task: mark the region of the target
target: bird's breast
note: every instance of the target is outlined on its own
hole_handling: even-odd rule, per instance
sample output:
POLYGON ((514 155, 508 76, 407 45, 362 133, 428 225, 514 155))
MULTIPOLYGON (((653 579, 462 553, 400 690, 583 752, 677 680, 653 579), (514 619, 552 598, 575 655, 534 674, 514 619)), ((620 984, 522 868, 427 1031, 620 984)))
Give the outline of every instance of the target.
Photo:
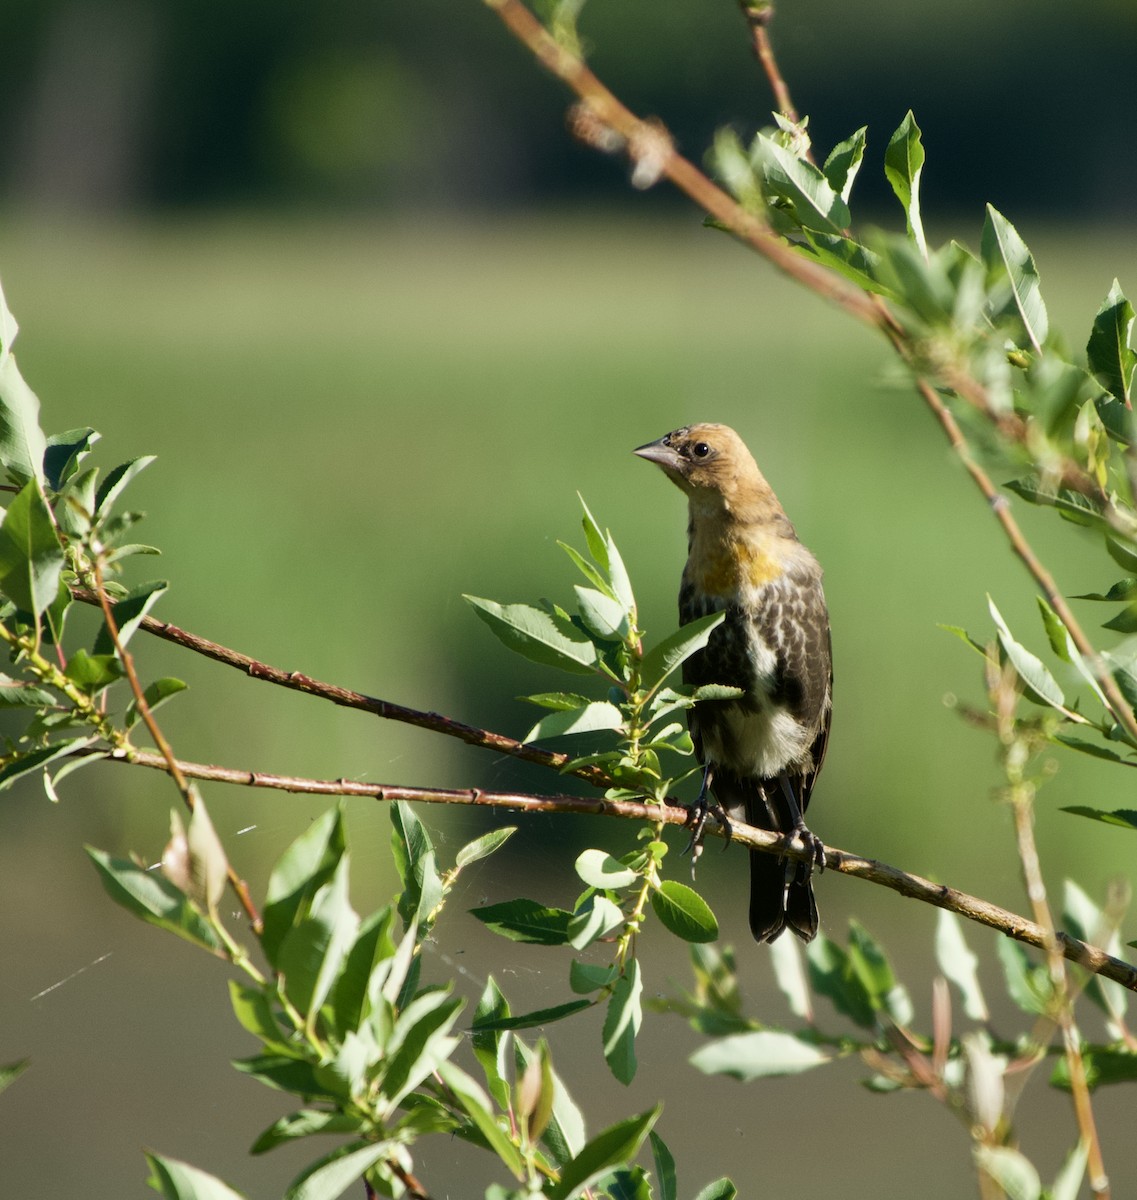
POLYGON ((757 593, 783 574, 784 568, 773 547, 760 540, 752 538, 711 541, 696 538, 692 544, 688 564, 688 577, 697 589, 706 596, 714 596, 735 600, 757 593))

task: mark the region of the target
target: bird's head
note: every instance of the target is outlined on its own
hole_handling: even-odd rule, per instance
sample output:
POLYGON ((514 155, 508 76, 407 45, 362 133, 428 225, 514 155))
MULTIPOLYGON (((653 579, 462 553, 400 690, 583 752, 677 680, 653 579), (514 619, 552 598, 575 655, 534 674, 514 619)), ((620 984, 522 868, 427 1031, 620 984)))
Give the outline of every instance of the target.
POLYGON ((734 430, 722 424, 700 423, 676 430, 655 441, 635 449, 634 453, 657 464, 672 481, 687 495, 694 505, 713 504, 731 509, 748 506, 757 501, 773 501, 773 494, 745 444, 734 430))

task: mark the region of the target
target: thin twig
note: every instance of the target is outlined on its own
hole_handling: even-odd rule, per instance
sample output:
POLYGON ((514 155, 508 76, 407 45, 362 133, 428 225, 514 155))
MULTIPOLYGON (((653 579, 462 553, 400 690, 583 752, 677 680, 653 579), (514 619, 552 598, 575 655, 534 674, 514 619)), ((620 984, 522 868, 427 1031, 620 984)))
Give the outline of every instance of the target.
MULTIPOLYGON (((558 771, 571 761, 570 756, 529 745, 507 736, 460 722, 437 713, 418 710, 317 680, 301 673, 285 671, 172 624, 146 616, 138 627, 149 633, 240 671, 252 678, 324 699, 338 705, 367 712, 384 719, 394 720, 456 738, 466 743, 558 771)), ((599 787, 611 787, 612 780, 597 767, 581 767, 565 773, 599 787)), ((74 598, 85 603, 99 604, 98 596, 86 589, 73 588, 74 598)))
MULTIPOLYGON (((774 5, 767 0, 739 0, 739 4, 751 33, 754 53, 765 73, 780 113, 795 125, 799 123, 799 117, 790 95, 788 87, 777 63, 768 33, 768 27, 774 15, 774 5)), ((813 161, 811 152, 808 157, 813 161)))
MULTIPOLYGON (((113 605, 104 588, 101 560, 96 556, 93 566, 96 597, 117 655, 123 666, 134 698, 136 708, 159 751, 168 772, 178 788, 187 807, 192 812, 197 804, 197 794, 187 778, 153 715, 134 666, 133 659, 122 640, 119 629, 113 615, 113 605)), ((226 872, 229 883, 249 919, 254 932, 260 934, 263 929, 263 922, 253 901, 247 884, 227 860, 226 872)))
MULTIPOLYGON (((368 797, 383 801, 404 800, 532 812, 589 814, 681 826, 688 822, 690 810, 680 805, 659 806, 653 803, 566 794, 548 795, 498 792, 480 789, 437 789, 342 780, 318 780, 180 761, 179 768, 187 778, 280 790, 293 793, 368 797)), ((829 846, 824 847, 827 869, 891 889, 902 895, 949 911, 1038 949, 1046 949, 1046 932, 1036 923, 982 899, 878 861, 829 846)), ((1137 967, 1061 931, 1055 935, 1064 957, 1137 993, 1137 967)), ((746 848, 803 860, 811 856, 798 840, 732 821, 730 838, 746 848)), ((130 757, 112 753, 110 760, 166 771, 170 768, 161 755, 136 750, 130 757)), ((707 829, 711 836, 725 836, 719 829, 707 829)), ((76 757, 93 751, 77 749, 76 757)))

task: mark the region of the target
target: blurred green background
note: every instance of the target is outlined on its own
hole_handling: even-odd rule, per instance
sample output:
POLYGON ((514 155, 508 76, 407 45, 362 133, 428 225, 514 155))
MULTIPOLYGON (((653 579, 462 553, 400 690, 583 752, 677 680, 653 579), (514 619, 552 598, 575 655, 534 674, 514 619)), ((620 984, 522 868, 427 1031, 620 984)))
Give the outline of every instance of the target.
MULTIPOLYGON (((826 573, 837 668, 834 740, 810 815, 824 839, 1022 909, 1008 814, 990 798, 997 781, 992 742, 963 725, 944 699, 980 700, 979 661, 936 623, 986 630, 989 591, 1024 641, 1041 648, 1032 589, 930 420, 872 337, 773 274, 662 193, 628 197, 623 169, 574 146, 563 131, 563 97, 477 4, 210 5, 24 1, 6 12, 11 70, 0 84, 14 134, 1 161, 0 277, 22 329, 17 351, 52 431, 94 424, 104 468, 144 452, 160 458, 131 488, 163 560, 137 560, 133 578, 169 578, 161 616, 279 666, 520 736, 533 714, 511 698, 551 682, 502 650, 458 597, 463 590, 506 600, 567 595, 574 576, 555 540, 580 541, 576 490, 618 538, 651 633, 669 632, 684 548, 682 496, 629 450, 690 419, 724 420, 741 430, 826 573)), ((159 858, 175 793, 159 777, 107 764, 65 781, 56 807, 33 785, 5 794, 0 859, 0 1062, 31 1055, 34 1066, 1 1100, 0 1177, 6 1195, 146 1196, 142 1146, 198 1163, 254 1196, 277 1196, 304 1158, 287 1150, 254 1162, 245 1151, 282 1102, 225 1065, 253 1048, 229 1016, 223 970, 111 908, 80 845, 159 858)), ((872 194, 886 137, 910 105, 926 130, 928 206, 939 235, 978 243, 982 199, 997 202, 1037 255, 1053 322, 1078 346, 1113 277, 1137 292, 1129 132, 1137 23, 1129 0, 1066 5, 864 5, 784 4, 775 31, 794 90, 824 144, 870 119, 872 194)), ((683 1064, 695 1040, 674 1018, 646 1023, 640 1079, 626 1092, 600 1064, 597 1021, 554 1029, 554 1056, 596 1127, 665 1097, 662 1131, 679 1157, 683 1194, 729 1172, 746 1195, 916 1195, 941 1200, 973 1193, 966 1137, 925 1097, 861 1098, 856 1064, 764 1085, 706 1084, 683 1064)), ((193 690, 164 711, 164 726, 182 757, 261 770, 426 785, 553 788, 559 781, 460 745, 278 691, 159 643, 134 644, 146 674, 180 674, 193 690)), ((636 106, 672 120, 693 156, 718 121, 751 128, 770 107, 732 6, 604 1, 584 20, 598 66, 636 106)), ((519 1011, 565 998, 567 966, 553 953, 492 942, 463 909, 521 893, 564 904, 576 893, 564 843, 624 848, 632 834, 605 822, 523 817, 517 847, 476 869, 426 967, 476 995, 491 968, 519 1011)), ((1051 888, 1072 875, 1095 895, 1130 869, 1126 837, 1058 812, 1062 804, 1131 804, 1125 773, 1065 755, 1040 804, 1039 839, 1051 888)), ((926 1025, 934 913, 881 890, 826 876, 818 884, 824 931, 841 939, 853 912, 891 949, 926 1025)), ((206 802, 257 894, 272 860, 320 808, 304 797, 207 787, 206 802)), ((775 1023, 786 1016, 766 959, 745 934, 742 855, 707 852, 699 876, 738 955, 753 1012, 775 1023)), ((1098 552, 1069 528, 1026 510, 1021 521, 1070 594, 1108 586, 1098 552)), ((394 889, 382 806, 351 803, 357 908, 381 904, 394 889)), ((1021 1109, 1025 1149, 1050 1176, 1073 1136, 1065 1098, 1038 1087, 1021 1109)), ((425 1148, 422 1173, 440 1198, 482 1195, 482 1163, 442 1140, 425 1148)), ((1097 1102, 1110 1172, 1120 1180, 1137 1167, 1125 1094, 1105 1090, 1097 1102)), ((649 931, 648 990, 686 984, 683 949, 649 931)), ((427 809, 445 857, 482 826, 483 814, 427 809)), ((968 930, 990 994, 999 993, 991 934, 968 930)), ((1021 1025, 1004 1007, 995 1021, 1008 1034, 1021 1025)))

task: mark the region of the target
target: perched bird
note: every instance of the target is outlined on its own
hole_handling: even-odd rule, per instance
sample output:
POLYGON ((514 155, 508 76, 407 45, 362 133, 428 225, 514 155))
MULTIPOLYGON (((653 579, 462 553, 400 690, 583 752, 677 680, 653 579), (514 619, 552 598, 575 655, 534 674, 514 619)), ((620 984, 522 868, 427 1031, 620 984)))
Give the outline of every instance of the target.
POLYGON ((634 451, 659 467, 689 498, 688 555, 679 593, 680 620, 684 624, 714 611, 727 613, 704 648, 686 661, 682 675, 686 684, 727 684, 743 691, 737 699, 700 701, 688 714, 697 758, 704 766, 703 784, 693 812, 696 845, 710 810, 730 829, 724 813, 761 828, 800 836, 810 856, 800 863, 751 851, 750 928, 757 941, 774 941, 787 926, 806 942, 816 936, 818 919, 811 881, 812 870, 824 868, 823 843, 805 827, 803 816, 824 757, 830 725, 832 672, 829 623, 819 563, 800 541, 774 493, 738 434, 725 425, 705 423, 681 428, 634 451))

